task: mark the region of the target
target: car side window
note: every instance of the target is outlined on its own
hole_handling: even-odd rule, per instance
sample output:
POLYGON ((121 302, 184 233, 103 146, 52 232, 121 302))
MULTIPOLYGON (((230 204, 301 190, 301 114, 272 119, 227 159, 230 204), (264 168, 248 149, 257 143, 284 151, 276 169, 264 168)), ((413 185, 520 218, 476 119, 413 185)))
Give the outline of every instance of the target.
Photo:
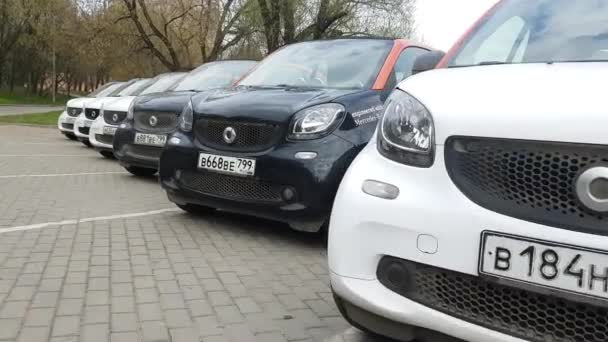
POLYGON ((416 47, 409 47, 402 51, 394 66, 392 75, 391 76, 387 83, 387 89, 392 89, 400 82, 412 75, 412 71, 415 60, 420 55, 428 52, 428 50, 416 47))
POLYGON ((413 67, 415 61, 418 56, 428 52, 428 50, 420 48, 414 47, 407 47, 401 54, 396 62, 395 67, 395 72, 397 83, 412 75, 412 71, 413 67))

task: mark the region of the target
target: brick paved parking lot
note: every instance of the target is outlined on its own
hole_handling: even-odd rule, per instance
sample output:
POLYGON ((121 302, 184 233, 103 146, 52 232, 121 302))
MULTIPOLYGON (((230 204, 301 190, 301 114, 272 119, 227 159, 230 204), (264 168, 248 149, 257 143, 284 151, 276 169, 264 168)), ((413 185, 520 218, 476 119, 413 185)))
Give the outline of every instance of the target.
POLYGON ((319 237, 292 232, 281 224, 222 213, 197 217, 182 212, 167 201, 155 179, 138 179, 127 174, 115 161, 107 160, 79 143, 66 140, 56 130, 30 127, 0 126, 0 341, 110 341, 114 342, 133 341, 373 341, 370 337, 351 328, 340 316, 332 300, 328 282, 325 247, 319 237))

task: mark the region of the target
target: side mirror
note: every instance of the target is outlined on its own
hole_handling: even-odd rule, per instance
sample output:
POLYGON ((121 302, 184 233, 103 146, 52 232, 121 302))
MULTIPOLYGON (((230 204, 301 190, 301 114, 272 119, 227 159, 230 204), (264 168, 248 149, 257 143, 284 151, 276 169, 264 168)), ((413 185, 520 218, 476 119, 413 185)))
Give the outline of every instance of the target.
POLYGON ((441 51, 432 51, 418 56, 414 62, 412 73, 413 75, 434 69, 438 64, 445 56, 445 52, 441 51))

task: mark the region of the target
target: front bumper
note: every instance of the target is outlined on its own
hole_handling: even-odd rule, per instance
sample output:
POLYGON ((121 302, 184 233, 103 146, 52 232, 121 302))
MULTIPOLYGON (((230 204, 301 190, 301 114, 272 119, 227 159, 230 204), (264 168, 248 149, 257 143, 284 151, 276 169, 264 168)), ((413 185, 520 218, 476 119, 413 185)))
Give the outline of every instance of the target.
POLYGON ((76 118, 74 125, 74 133, 79 140, 82 141, 89 141, 89 138, 90 128, 94 121, 92 120, 87 119, 83 113, 76 118))
POLYGON ((170 200, 179 204, 197 204, 248 215, 266 218, 287 223, 297 230, 315 232, 319 230, 328 217, 339 184, 345 171, 358 152, 354 145, 336 136, 332 135, 319 140, 293 143, 284 143, 268 151, 258 153, 238 154, 226 152, 213 151, 194 140, 188 135, 177 133, 172 136, 182 141, 177 145, 169 144, 162 153, 160 164, 160 180, 170 200), (209 175, 215 178, 224 177, 219 181, 232 182, 248 182, 253 189, 262 184, 272 188, 277 195, 276 200, 271 202, 244 191, 240 194, 226 194, 198 189, 184 184, 182 176, 185 172, 192 174, 204 175, 209 171, 202 171, 197 168, 199 152, 229 156, 252 158, 256 159, 256 167, 255 176, 246 178, 225 176, 215 173, 209 175), (297 152, 317 152, 317 158, 309 160, 302 160, 294 158, 297 152), (282 191, 287 188, 295 191, 295 195, 291 200, 281 196, 282 191))
POLYGON ((133 144, 137 132, 130 122, 123 122, 114 135, 113 147, 114 155, 122 166, 127 167, 138 167, 157 170, 159 166, 160 155, 163 148, 161 147, 146 146, 133 144))
POLYGON ((345 176, 337 195, 330 222, 328 254, 332 285, 338 296, 364 309, 394 321, 438 331, 467 341, 478 342, 496 341, 503 342, 521 342, 518 338, 479 326, 440 312, 412 301, 389 289, 380 282, 377 275, 379 263, 383 257, 388 256, 459 273, 480 279, 478 270, 479 252, 482 232, 488 230, 548 241, 560 242, 602 250, 608 245, 608 237, 592 235, 554 228, 508 217, 485 209, 472 202, 455 186, 447 173, 443 157, 443 146, 437 146, 437 157, 434 165, 428 169, 409 167, 384 159, 376 150, 376 146, 372 142, 356 159, 345 176), (400 189, 400 196, 394 200, 385 200, 365 194, 361 189, 365 180, 375 180, 394 185, 400 189))
POLYGON ((74 132, 74 123, 76 119, 76 118, 69 116, 66 111, 63 111, 61 115, 59 116, 57 125, 59 130, 63 133, 66 134, 73 134, 74 132))
POLYGON ((89 140, 95 149, 103 151, 113 151, 113 141, 114 137, 109 135, 104 134, 104 127, 112 127, 117 128, 118 126, 108 124, 104 121, 103 117, 100 117, 94 121, 91 126, 89 136, 89 140))

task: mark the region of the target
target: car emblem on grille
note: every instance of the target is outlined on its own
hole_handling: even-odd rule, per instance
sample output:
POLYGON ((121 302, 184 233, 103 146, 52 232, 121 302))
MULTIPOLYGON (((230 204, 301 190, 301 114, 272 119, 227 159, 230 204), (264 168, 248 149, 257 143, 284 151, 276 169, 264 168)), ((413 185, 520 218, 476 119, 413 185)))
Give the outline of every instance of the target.
POLYGON ((152 116, 149 118, 149 122, 150 126, 155 127, 158 123, 158 118, 156 116, 152 116))
POLYGON ((96 118, 98 114, 97 113, 96 111, 92 111, 92 117, 95 118, 96 118))
POLYGON ((114 122, 118 122, 119 116, 118 118, 118 114, 114 113, 116 114, 113 114, 112 119, 114 122))
POLYGON ((70 111, 72 116, 75 116, 76 114, 76 110, 73 109, 70 111))
POLYGON ((231 127, 226 127, 223 133, 223 137, 224 141, 228 144, 231 144, 235 142, 237 135, 235 129, 231 127))
POLYGON ((581 203, 590 210, 601 213, 608 213, 608 167, 591 167, 579 175, 576 181, 575 188, 576 194, 581 203))

